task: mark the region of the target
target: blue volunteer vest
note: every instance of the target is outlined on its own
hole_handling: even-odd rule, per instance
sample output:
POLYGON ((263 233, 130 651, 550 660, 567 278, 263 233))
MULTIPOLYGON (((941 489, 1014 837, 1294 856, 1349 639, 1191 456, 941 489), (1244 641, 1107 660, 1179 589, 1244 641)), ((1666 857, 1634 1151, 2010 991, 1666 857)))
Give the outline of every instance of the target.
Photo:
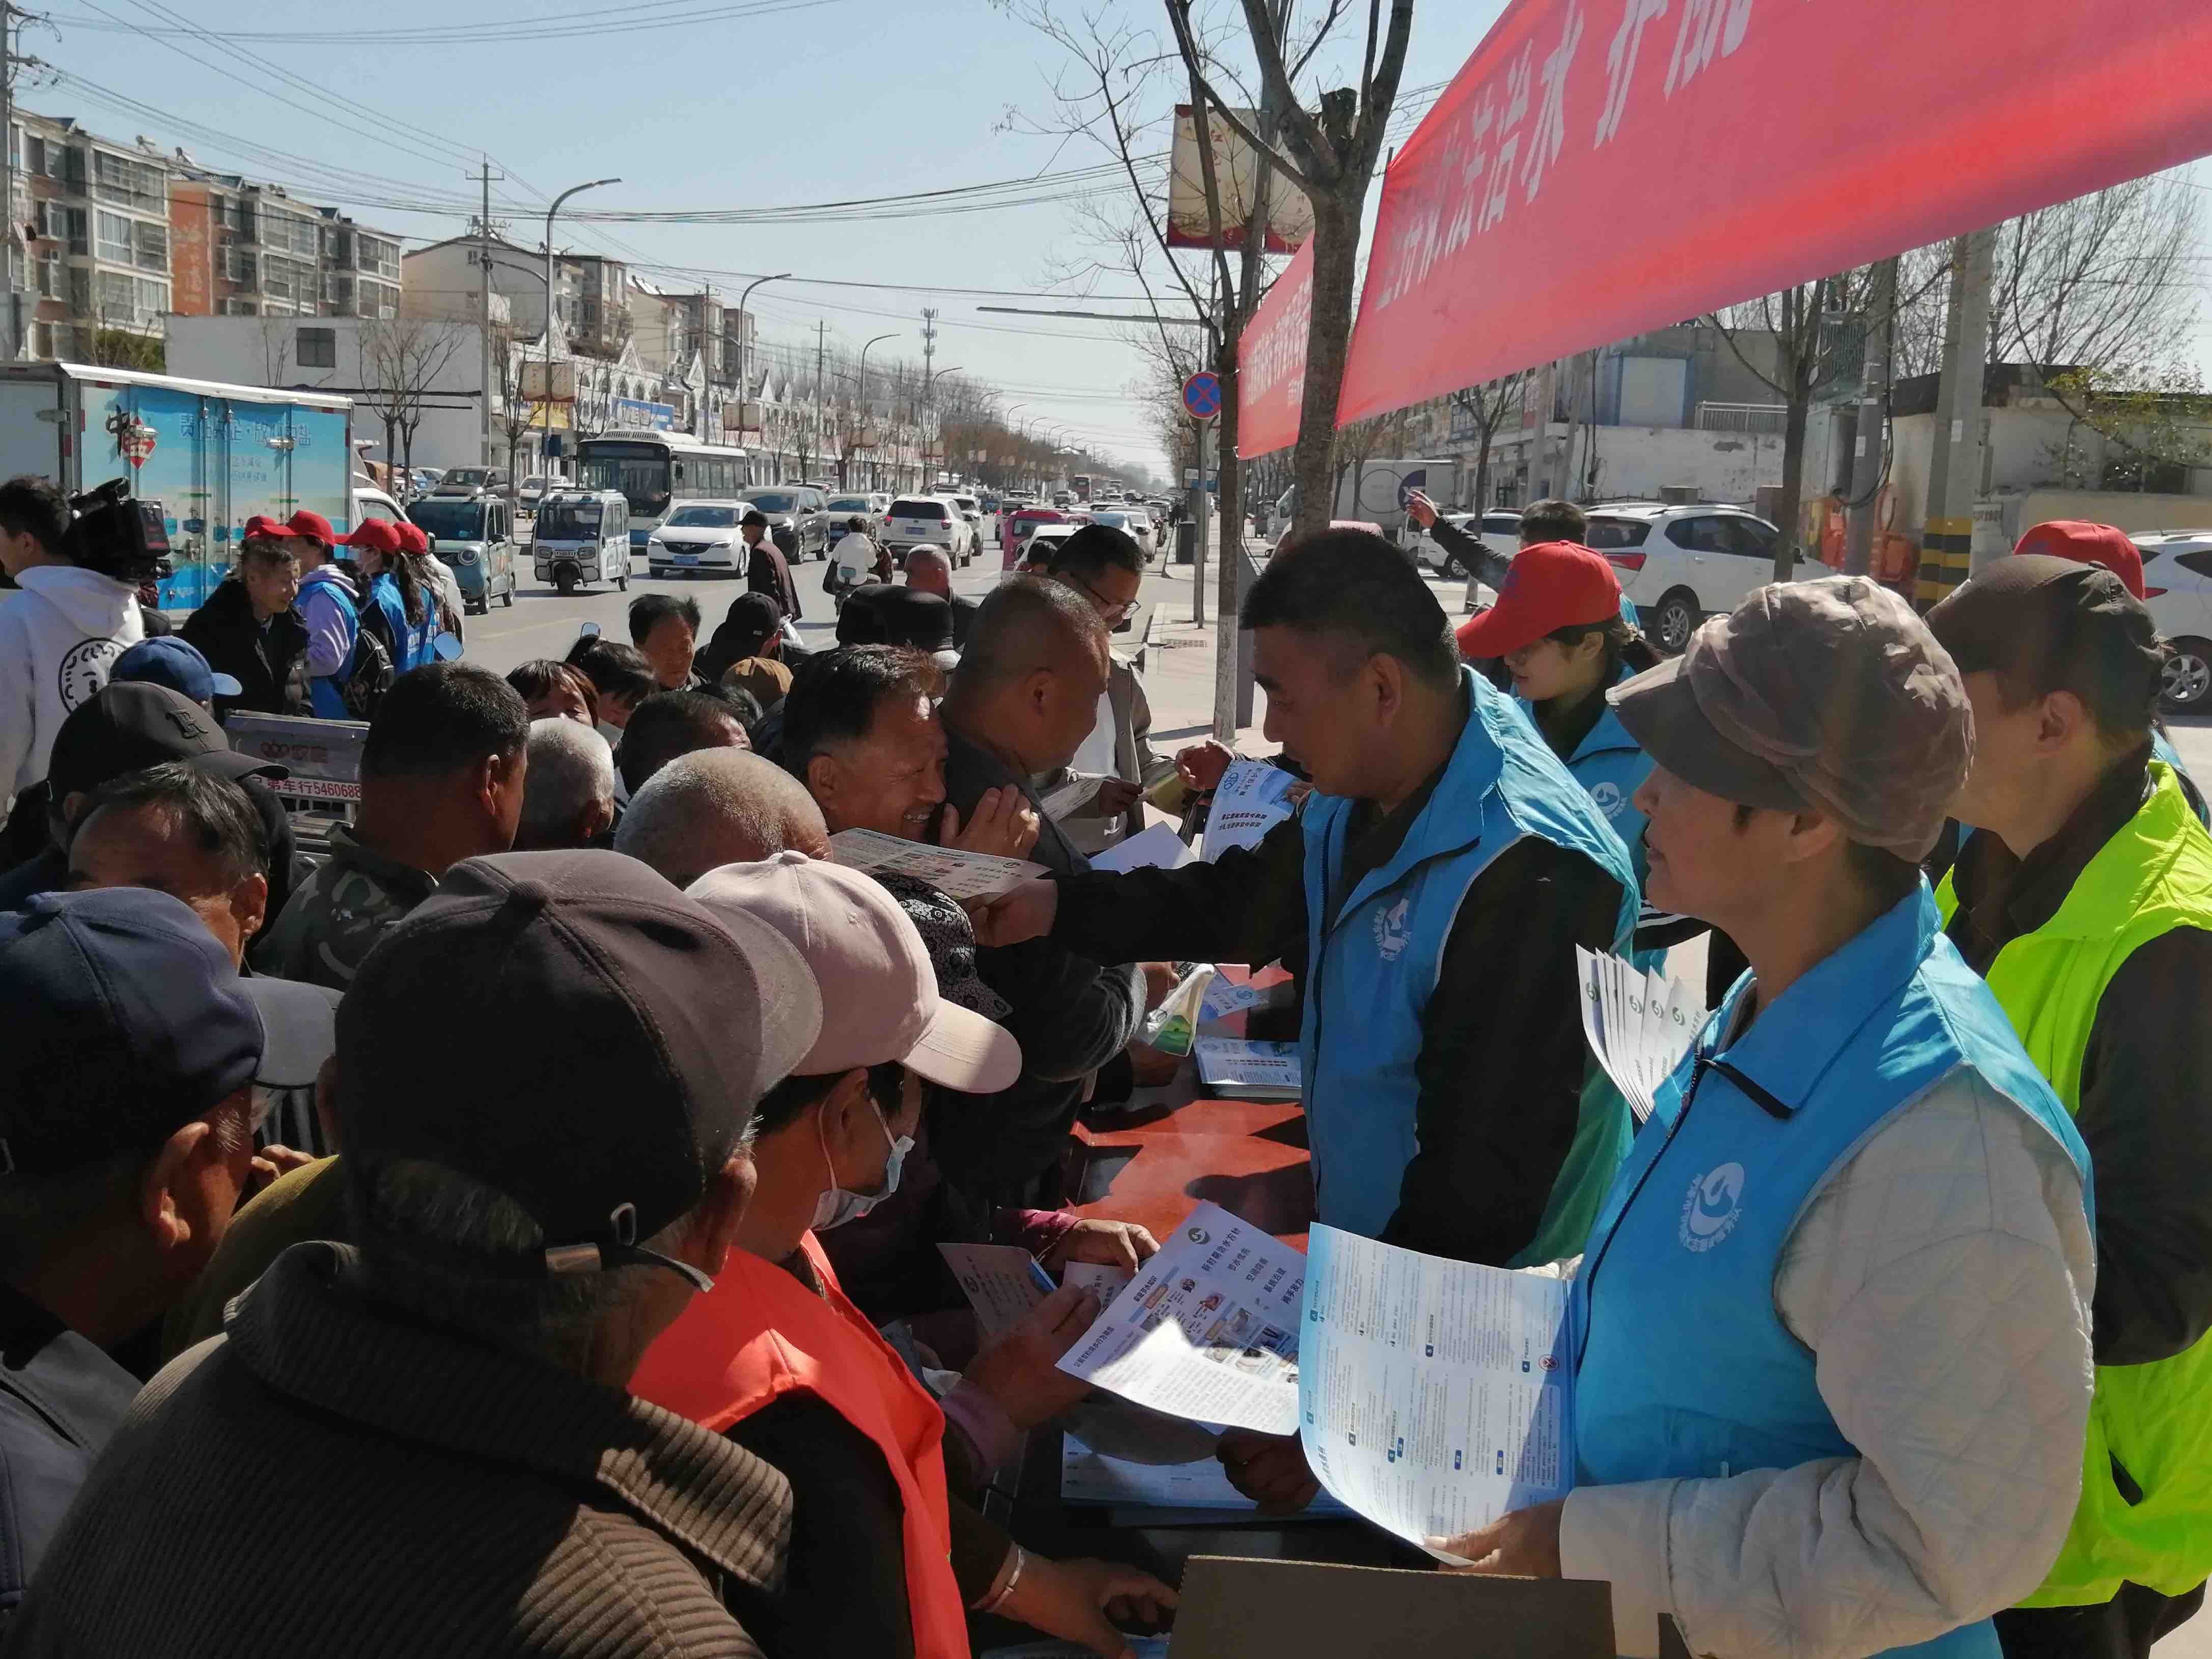
MULTIPOLYGON (((1595 802, 1611 828, 1629 852, 1639 890, 1648 875, 1648 855, 1641 840, 1646 816, 1633 805, 1632 798, 1655 764, 1620 722, 1613 708, 1607 702, 1596 723, 1584 734, 1565 762, 1570 773, 1595 802)), ((1514 700, 1534 725, 1534 708, 1516 695, 1514 700)), ((1614 684, 1622 684, 1635 677, 1637 671, 1624 665, 1614 684)))
MULTIPOLYGON (((1443 948, 1468 890, 1497 857, 1526 836, 1537 836, 1591 859, 1622 887, 1616 947, 1626 945, 1638 911, 1638 893, 1628 853, 1586 794, 1508 698, 1465 667, 1461 671, 1470 713, 1442 780, 1392 860, 1368 873, 1332 915, 1328 900, 1343 863, 1353 800, 1315 793, 1302 815, 1309 931, 1308 976, 1302 1034, 1306 1114, 1320 1220, 1370 1238, 1379 1237, 1397 1206, 1403 1173, 1416 1152, 1417 1060, 1422 1046, 1422 1019, 1438 976, 1443 948)), ((1562 1185, 1576 1174, 1571 1153, 1562 1185)), ((1611 1164, 1595 1177, 1601 1192, 1611 1164)))
POLYGON ((431 645, 439 629, 435 593, 426 586, 420 595, 425 616, 420 623, 410 623, 407 618, 404 603, 394 578, 387 572, 381 572, 370 582, 370 598, 386 617, 395 647, 394 674, 403 674, 424 663, 436 659, 431 645))
MULTIPOLYGON (((2031 1064, 1997 1001, 1942 935, 1936 906, 1924 885, 1795 983, 1732 1045, 1718 1046, 1752 981, 1745 975, 1703 1029, 1613 1182, 1571 1294, 1577 1485, 1611 1485, 1666 1478, 1707 1479, 1857 1454, 1835 1422, 1816 1385, 1815 1357, 1783 1324, 1771 1289, 1784 1243, 1811 1197, 1872 1133, 1956 1068, 1969 1066, 2061 1144, 2082 1176, 2085 1209, 2090 1202, 2087 1155, 2063 1106, 2031 1064)), ((1985 1619, 1899 1652, 1997 1659, 1996 1632, 1985 1619)))

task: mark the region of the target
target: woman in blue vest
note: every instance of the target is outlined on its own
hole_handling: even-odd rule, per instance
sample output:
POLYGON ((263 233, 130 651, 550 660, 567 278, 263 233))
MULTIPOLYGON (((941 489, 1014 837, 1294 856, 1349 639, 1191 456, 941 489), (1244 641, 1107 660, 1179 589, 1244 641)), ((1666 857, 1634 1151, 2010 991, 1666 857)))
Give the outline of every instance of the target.
POLYGON ((436 605, 411 560, 405 554, 395 526, 386 520, 367 519, 345 542, 356 550, 358 565, 366 584, 362 604, 378 608, 389 629, 395 673, 402 674, 423 663, 436 659, 433 646, 438 632, 436 605))
POLYGON ((1641 842, 1644 818, 1632 799, 1652 764, 1603 696, 1609 687, 1657 665, 1661 659, 1626 615, 1618 575, 1602 555, 1571 542, 1552 542, 1526 547, 1514 558, 1496 605, 1460 629, 1457 637, 1463 657, 1502 659, 1510 675, 1512 693, 1546 743, 1591 796, 1631 854, 1640 889, 1647 872, 1641 842))
POLYGON ((1948 1659, 1999 1659, 1990 1616, 2034 1589, 2067 1534, 2088 1416, 2094 1233, 2083 1144, 1990 993, 1948 942, 1917 868, 1967 770, 1972 721, 1959 672, 1904 601, 1863 577, 1768 586, 1694 635, 1686 654, 1610 693, 1620 718, 1655 763, 1639 793, 1655 900, 1726 931, 1752 964, 1686 1054, 1613 1182, 1573 1273, 1565 1349, 1575 1368, 1573 1492, 1436 1547, 1482 1571, 1610 1580, 1619 1651, 1656 1654, 1660 1617, 1672 1617, 1692 1652, 1747 1659, 1831 1659, 1917 1650, 1948 1659))

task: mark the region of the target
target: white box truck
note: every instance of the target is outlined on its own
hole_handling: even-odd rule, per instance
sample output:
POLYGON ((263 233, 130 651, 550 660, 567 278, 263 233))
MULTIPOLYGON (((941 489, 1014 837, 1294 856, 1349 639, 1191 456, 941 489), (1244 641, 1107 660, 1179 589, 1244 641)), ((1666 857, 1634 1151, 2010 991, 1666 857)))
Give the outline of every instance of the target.
POLYGON ((47 477, 72 495, 118 477, 131 477, 133 495, 161 503, 174 572, 161 586, 161 608, 185 611, 202 603, 234 563, 243 524, 257 514, 283 520, 303 507, 323 514, 342 533, 352 526, 351 400, 343 397, 197 381, 125 369, 60 362, 0 362, 0 478, 27 473, 47 477))
MULTIPOLYGON (((1333 520, 1376 526, 1394 542, 1405 543, 1405 502, 1408 490, 1421 489, 1442 508, 1450 509, 1455 504, 1459 463, 1454 459, 1390 458, 1340 464, 1333 520)), ((1294 484, 1276 502, 1271 532, 1278 535, 1297 509, 1297 488, 1294 484)))

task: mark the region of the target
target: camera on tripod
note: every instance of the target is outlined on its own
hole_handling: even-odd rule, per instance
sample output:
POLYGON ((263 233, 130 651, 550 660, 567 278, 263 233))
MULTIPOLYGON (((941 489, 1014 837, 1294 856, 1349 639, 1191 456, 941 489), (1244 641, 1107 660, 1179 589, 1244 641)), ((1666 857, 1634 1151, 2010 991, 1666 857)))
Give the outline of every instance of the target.
POLYGON ((64 550, 72 563, 134 585, 169 575, 173 568, 161 501, 132 498, 130 479, 118 477, 70 500, 74 516, 65 539, 64 550))

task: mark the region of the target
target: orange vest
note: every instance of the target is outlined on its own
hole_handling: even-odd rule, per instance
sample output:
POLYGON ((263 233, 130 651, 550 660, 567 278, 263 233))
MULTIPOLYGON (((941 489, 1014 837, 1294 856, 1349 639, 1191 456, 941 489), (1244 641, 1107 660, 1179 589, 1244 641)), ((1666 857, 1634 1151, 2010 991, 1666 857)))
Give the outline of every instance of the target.
POLYGON ((966 1612, 951 1565, 948 1501, 941 1449, 943 1412, 862 1314, 846 1299, 829 1261, 811 1231, 801 1245, 823 1292, 818 1296, 784 1267, 734 1249, 712 1292, 694 1297, 683 1315, 652 1345, 629 1388, 635 1395, 720 1432, 792 1391, 804 1391, 827 1403, 878 1448, 896 1483, 902 1498, 905 1573, 916 1659, 969 1659, 966 1612))

